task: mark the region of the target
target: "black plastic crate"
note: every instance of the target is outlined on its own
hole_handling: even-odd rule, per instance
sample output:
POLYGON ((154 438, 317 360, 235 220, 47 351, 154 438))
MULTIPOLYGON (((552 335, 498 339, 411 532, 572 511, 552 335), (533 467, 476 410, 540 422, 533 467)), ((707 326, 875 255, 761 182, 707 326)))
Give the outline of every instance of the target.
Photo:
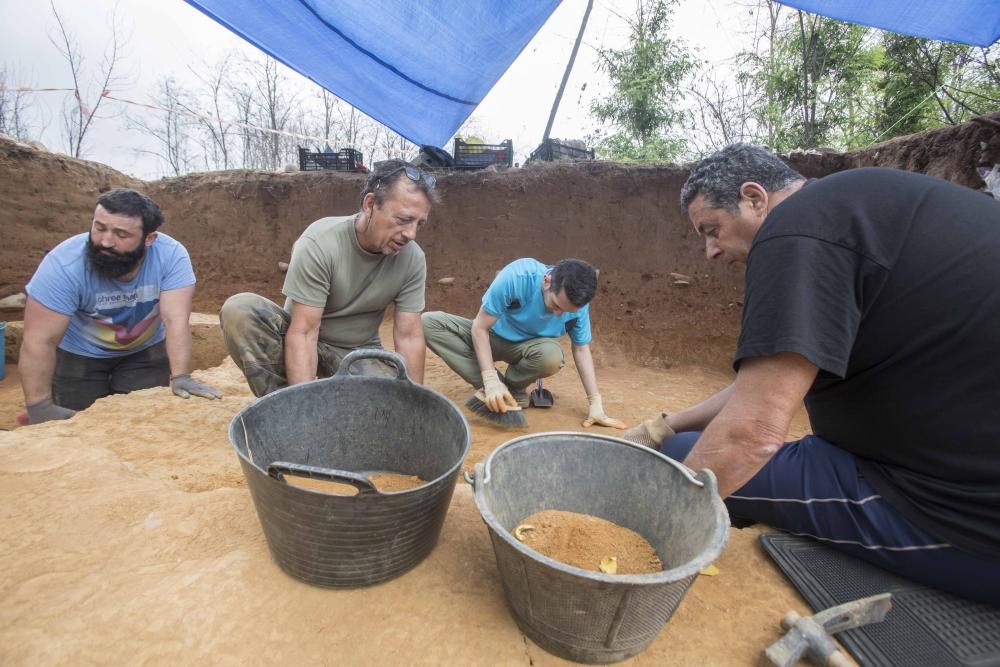
POLYGON ((511 167, 513 163, 513 153, 512 140, 509 139, 499 144, 467 143, 457 138, 454 141, 454 169, 483 169, 491 166, 504 167, 511 167))
POLYGON ((580 160, 591 160, 595 159, 595 153, 593 149, 583 148, 552 139, 547 139, 534 150, 528 158, 528 162, 535 161, 580 160))
POLYGON ((336 152, 332 151, 315 152, 299 147, 299 166, 301 171, 331 170, 348 171, 365 171, 362 152, 352 149, 346 148, 336 152))

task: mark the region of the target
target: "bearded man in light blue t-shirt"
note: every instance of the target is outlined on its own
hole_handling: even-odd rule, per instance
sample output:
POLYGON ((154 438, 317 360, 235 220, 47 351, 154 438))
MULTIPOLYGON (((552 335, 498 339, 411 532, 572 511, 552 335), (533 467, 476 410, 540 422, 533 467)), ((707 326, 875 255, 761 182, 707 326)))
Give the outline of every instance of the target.
POLYGON ((571 338, 573 358, 590 404, 589 414, 583 425, 588 427, 594 424, 624 429, 624 423, 606 415, 598 388, 590 347, 591 335, 589 304, 596 292, 597 272, 589 263, 576 259, 564 259, 551 267, 531 258, 522 258, 510 263, 499 272, 482 298, 482 305, 474 320, 438 311, 425 313, 422 322, 427 346, 444 360, 447 365, 475 388, 482 390, 486 404, 493 413, 528 407, 527 387, 538 379, 554 375, 565 363, 559 339, 566 333, 571 338), (493 364, 504 360, 508 365, 502 377, 493 364))
POLYGON ((175 395, 220 398, 220 392, 190 377, 191 334, 189 323, 195 278, 188 253, 181 243, 157 231, 164 218, 159 206, 145 195, 132 189, 114 189, 99 197, 89 232, 66 239, 46 255, 28 285, 19 368, 28 413, 20 420, 33 424, 70 417, 103 396, 170 384, 175 395))

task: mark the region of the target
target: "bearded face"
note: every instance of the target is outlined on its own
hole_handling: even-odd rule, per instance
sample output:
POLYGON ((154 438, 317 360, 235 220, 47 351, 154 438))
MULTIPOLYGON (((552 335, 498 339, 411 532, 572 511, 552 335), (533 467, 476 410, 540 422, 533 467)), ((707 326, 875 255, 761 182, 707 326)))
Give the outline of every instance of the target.
POLYGON ((111 279, 117 279, 129 273, 138 267, 145 255, 146 251, 145 237, 140 239, 136 248, 129 251, 119 251, 109 248, 103 248, 95 244, 92 235, 88 237, 87 248, 87 257, 97 273, 103 277, 111 279))

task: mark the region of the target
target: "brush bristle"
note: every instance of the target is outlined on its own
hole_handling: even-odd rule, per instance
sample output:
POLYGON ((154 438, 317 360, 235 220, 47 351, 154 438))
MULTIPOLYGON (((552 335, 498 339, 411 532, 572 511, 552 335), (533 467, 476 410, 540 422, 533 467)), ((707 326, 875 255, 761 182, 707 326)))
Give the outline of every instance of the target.
POLYGON ((527 428, 527 420, 522 409, 510 410, 504 413, 498 413, 491 411, 484 401, 483 401, 474 394, 465 403, 466 407, 475 414, 493 423, 506 428, 527 428))

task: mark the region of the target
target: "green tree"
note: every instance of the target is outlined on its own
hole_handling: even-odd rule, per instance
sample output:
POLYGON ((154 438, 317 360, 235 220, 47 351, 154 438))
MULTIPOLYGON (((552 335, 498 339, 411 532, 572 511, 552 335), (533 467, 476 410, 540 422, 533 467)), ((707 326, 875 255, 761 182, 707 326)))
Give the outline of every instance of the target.
POLYGON ((895 34, 885 33, 882 40, 883 52, 880 59, 880 78, 877 90, 877 110, 872 119, 872 141, 918 132, 927 129, 965 122, 973 117, 1000 109, 1000 72, 996 60, 1000 46, 988 49, 895 34))
POLYGON ((767 102, 758 112, 759 124, 768 129, 768 144, 780 151, 842 145, 845 136, 854 133, 853 125, 865 111, 865 91, 871 87, 874 76, 875 50, 870 46, 869 29, 796 10, 779 22, 772 22, 768 54, 744 53, 743 61, 755 69, 759 88, 765 91, 763 97, 767 102))
POLYGON ((751 102, 733 106, 737 109, 755 109, 755 127, 747 125, 760 141, 780 151, 823 146, 850 150, 893 137, 964 121, 1000 108, 1000 44, 987 49, 925 39, 871 29, 784 8, 775 0, 758 0, 748 11, 753 20, 753 49, 739 55, 740 76, 750 77, 754 85, 742 94, 751 102))
POLYGON ((625 49, 602 49, 598 51, 600 69, 607 74, 612 86, 611 94, 592 103, 591 111, 597 118, 612 125, 613 131, 601 139, 596 148, 600 155, 613 159, 631 161, 674 161, 684 152, 686 145, 682 132, 685 113, 679 106, 682 94, 682 82, 695 65, 684 43, 666 35, 677 0, 638 0, 634 17, 629 20, 630 33, 629 44, 625 49))

